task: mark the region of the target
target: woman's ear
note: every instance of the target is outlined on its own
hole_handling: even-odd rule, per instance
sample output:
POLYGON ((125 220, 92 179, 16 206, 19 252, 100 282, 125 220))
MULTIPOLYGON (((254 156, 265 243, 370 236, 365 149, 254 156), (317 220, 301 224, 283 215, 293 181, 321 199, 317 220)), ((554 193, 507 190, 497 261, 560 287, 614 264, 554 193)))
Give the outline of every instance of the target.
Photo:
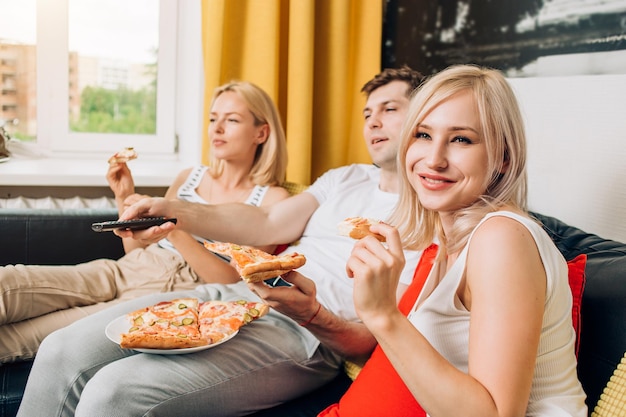
POLYGON ((510 166, 510 160, 509 156, 508 151, 505 151, 504 156, 504 160, 500 169, 500 175, 505 174, 508 170, 510 166))
POLYGON ((509 167, 509 163, 508 159, 503 162, 503 163, 500 170, 500 174, 504 174, 508 171, 509 167))
POLYGON ((265 124, 261 125, 258 130, 257 133, 256 143, 260 145, 266 142, 269 136, 269 126, 266 122, 265 124))

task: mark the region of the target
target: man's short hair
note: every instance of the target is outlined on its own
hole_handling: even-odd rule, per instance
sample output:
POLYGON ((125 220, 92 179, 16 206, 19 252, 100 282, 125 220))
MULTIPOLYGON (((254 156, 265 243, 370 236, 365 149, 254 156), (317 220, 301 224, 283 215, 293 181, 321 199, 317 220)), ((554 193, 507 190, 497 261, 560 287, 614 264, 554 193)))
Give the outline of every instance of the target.
POLYGON ((361 87, 361 92, 365 93, 368 98, 370 94, 377 89, 394 81, 401 81, 406 82, 408 86, 406 94, 408 98, 414 90, 418 87, 424 78, 424 76, 418 71, 415 70, 404 64, 401 68, 389 68, 385 69, 361 87))

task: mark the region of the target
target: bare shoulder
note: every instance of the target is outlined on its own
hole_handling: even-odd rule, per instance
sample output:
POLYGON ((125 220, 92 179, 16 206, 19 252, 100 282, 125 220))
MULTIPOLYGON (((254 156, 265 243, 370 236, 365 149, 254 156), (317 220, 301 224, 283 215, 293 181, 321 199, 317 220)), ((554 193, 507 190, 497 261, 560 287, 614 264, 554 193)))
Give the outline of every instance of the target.
POLYGON ((534 240, 530 232, 526 226, 516 219, 506 216, 500 216, 496 215, 491 217, 483 222, 476 230, 471 241, 479 245, 497 246, 503 244, 513 244, 517 242, 517 244, 530 243, 534 246, 534 240))
POLYGON ((193 168, 194 167, 189 167, 179 171, 172 185, 177 184, 182 184, 187 178, 191 172, 193 168))
POLYGON ((287 198, 290 197, 289 192, 284 188, 280 186, 271 186, 268 190, 263 200, 262 205, 269 205, 287 198))
POLYGON ((475 231, 469 246, 468 265, 479 265, 481 269, 489 265, 494 267, 498 266, 505 269, 516 267, 521 269, 537 267, 541 266, 541 260, 535 239, 528 228, 518 220, 505 216, 492 216, 481 224, 475 231))
POLYGON ((528 228, 517 220, 507 216, 493 216, 482 223, 475 231, 469 244, 467 262, 467 283, 471 290, 472 305, 481 298, 481 294, 487 298, 492 297, 506 299, 504 293, 514 297, 520 294, 534 294, 538 296, 545 292, 546 279, 545 271, 539 250, 532 234, 528 228))
POLYGON ((182 185, 189 175, 193 168, 189 167, 180 171, 175 178, 168 188, 165 195, 166 198, 175 198, 178 188, 182 185))

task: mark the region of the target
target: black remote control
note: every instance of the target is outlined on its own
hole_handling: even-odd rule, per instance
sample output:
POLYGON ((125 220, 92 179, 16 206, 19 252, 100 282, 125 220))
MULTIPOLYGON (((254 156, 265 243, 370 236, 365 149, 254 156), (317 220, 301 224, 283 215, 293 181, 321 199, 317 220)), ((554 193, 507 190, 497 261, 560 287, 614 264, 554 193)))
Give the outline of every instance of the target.
POLYGON ((135 230, 140 230, 149 228, 153 226, 160 225, 169 222, 176 224, 177 220, 176 218, 155 217, 150 217, 146 218, 142 218, 129 220, 124 220, 100 222, 91 224, 92 230, 99 232, 111 231, 116 229, 135 230))

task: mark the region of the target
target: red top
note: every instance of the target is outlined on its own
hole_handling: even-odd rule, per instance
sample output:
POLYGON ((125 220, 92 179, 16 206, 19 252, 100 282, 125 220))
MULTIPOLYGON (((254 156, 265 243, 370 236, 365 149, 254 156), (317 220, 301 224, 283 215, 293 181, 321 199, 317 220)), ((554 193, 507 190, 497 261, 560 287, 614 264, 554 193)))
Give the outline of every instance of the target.
MULTIPOLYGON (((425 417, 426 414, 417 402, 389 361, 382 349, 377 345, 371 356, 347 391, 337 404, 333 404, 320 413, 317 417, 378 417, 383 416, 406 417, 425 417)), ((406 316, 414 304, 430 272, 438 249, 437 245, 433 244, 425 250, 416 268, 412 282, 404 294, 398 306, 399 310, 406 316)))

